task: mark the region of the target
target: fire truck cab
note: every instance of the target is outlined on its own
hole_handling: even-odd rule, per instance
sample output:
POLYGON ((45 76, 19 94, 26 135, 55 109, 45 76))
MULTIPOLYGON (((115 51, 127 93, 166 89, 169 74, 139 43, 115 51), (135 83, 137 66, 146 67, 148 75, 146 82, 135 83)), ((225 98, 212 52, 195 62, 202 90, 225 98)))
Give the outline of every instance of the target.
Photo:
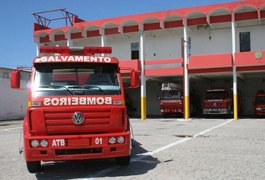
POLYGON ((161 89, 161 93, 159 97, 160 105, 160 110, 163 116, 167 116, 167 115, 180 113, 183 114, 183 91, 181 87, 175 83, 172 83, 168 82, 166 83, 162 83, 161 89))
POLYGON ((264 117, 265 115, 265 91, 263 90, 259 90, 258 92, 257 90, 255 101, 255 115, 258 117, 264 117))
POLYGON ((224 88, 219 88, 221 89, 209 89, 205 91, 205 94, 203 104, 203 114, 204 116, 215 115, 224 115, 228 116, 232 115, 233 111, 233 106, 232 95, 230 91, 224 88))
MULTIPOLYGON (((130 124, 125 104, 125 98, 123 82, 120 73, 119 62, 116 58, 105 56, 95 56, 96 53, 111 53, 111 48, 72 47, 41 47, 40 52, 42 56, 34 58, 31 76, 31 86, 28 90, 28 107, 26 116, 23 125, 24 147, 24 153, 27 166, 29 172, 34 173, 41 169, 41 161, 53 161, 104 158, 116 158, 118 165, 128 165, 130 161, 131 149, 131 139, 130 124)), ((19 70, 11 72, 11 88, 20 88, 19 70)), ((130 78, 130 86, 133 88, 139 85, 139 73, 131 69, 130 78)))

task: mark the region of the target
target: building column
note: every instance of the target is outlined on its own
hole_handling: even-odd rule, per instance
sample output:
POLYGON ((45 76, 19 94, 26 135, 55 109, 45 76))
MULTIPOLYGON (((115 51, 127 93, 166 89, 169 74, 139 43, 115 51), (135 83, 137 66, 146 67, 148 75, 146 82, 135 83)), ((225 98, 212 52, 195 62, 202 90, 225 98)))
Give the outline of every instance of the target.
POLYGON ((40 46, 39 39, 35 41, 36 43, 36 57, 39 57, 40 53, 40 46))
POLYGON ((239 119, 238 118, 238 105, 237 88, 237 76, 235 60, 236 46, 236 32, 235 15, 233 11, 232 16, 232 25, 231 23, 232 29, 232 50, 233 66, 233 103, 234 101, 233 106, 234 121, 235 120, 239 119))
POLYGON ((144 29, 145 28, 141 27, 140 32, 140 55, 141 71, 141 119, 144 120, 146 119, 146 79, 144 73, 145 69, 144 62, 145 58, 143 57, 145 56, 144 43, 145 36, 144 31, 144 29))
MULTIPOLYGON (((100 29, 101 39, 101 47, 105 47, 106 44, 105 31, 104 29, 100 29)), ((102 52, 101 56, 105 56, 104 52, 103 54, 102 52)))
POLYGON ((189 82, 188 67, 189 59, 188 48, 189 44, 188 39, 187 19, 185 18, 183 19, 184 23, 184 56, 184 62, 183 66, 184 70, 184 119, 186 119, 186 120, 190 118, 190 106, 189 89, 189 82))
POLYGON ((67 44, 68 47, 72 47, 73 45, 73 43, 71 39, 71 32, 67 32, 66 34, 67 44))

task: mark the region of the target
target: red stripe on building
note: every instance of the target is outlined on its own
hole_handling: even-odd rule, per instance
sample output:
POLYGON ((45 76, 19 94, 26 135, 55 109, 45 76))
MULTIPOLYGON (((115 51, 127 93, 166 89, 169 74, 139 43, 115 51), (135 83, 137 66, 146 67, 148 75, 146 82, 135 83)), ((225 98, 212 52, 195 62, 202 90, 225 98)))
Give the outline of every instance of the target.
POLYGON ((144 30, 146 31, 150 30, 154 30, 161 29, 160 24, 160 22, 155 22, 157 23, 152 23, 144 24, 144 30))
POLYGON ((139 30, 139 29, 138 25, 133 25, 135 26, 124 26, 123 29, 124 34, 125 33, 134 32, 138 32, 139 30))
POLYGON ((93 37, 100 36, 99 30, 90 30, 92 31, 87 31, 87 37, 93 37))
POLYGON ((164 28, 170 28, 179 27, 183 27, 183 21, 181 20, 177 21, 170 21, 164 22, 164 28))

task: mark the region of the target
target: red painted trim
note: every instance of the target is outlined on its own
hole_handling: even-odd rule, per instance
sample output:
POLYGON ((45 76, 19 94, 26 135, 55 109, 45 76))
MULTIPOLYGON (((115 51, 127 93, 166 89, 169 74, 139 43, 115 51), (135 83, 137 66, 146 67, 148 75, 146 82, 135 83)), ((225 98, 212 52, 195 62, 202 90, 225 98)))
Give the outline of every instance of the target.
POLYGON ((241 71, 258 71, 260 70, 264 71, 265 69, 265 65, 261 65, 263 66, 251 66, 241 67, 237 67, 237 71, 243 72, 241 71))
POLYGON ((144 75, 147 76, 164 76, 177 75, 181 75, 182 77, 183 73, 183 68, 181 67, 175 67, 173 68, 166 68, 150 69, 145 69, 144 75))
POLYGON ((147 65, 151 65, 164 64, 183 63, 183 59, 181 58, 177 58, 179 59, 170 59, 156 60, 148 60, 144 61, 144 64, 147 65))
POLYGON ((209 24, 207 22, 207 18, 206 17, 202 17, 200 18, 188 19, 187 21, 187 25, 190 26, 196 25, 209 24))
POLYGON ((258 51, 262 53, 262 58, 260 59, 256 59, 256 52, 252 51, 250 52, 246 52, 236 53, 235 55, 235 59, 236 65, 237 67, 248 66, 264 66, 265 64, 265 51, 258 51))
POLYGON ((119 66, 122 71, 122 72, 126 72, 127 71, 133 69, 137 71, 141 71, 140 61, 136 59, 132 60, 120 60, 119 62, 119 66))
POLYGON ((49 35, 44 36, 46 37, 40 37, 40 41, 39 39, 40 43, 43 43, 50 42, 49 35))
POLYGON ((183 27, 183 21, 181 20, 177 20, 179 21, 168 21, 164 22, 164 28, 170 28, 179 27, 183 27))
POLYGON ((119 34, 118 27, 114 27, 116 28, 111 28, 105 29, 105 35, 119 34))
POLYGON ((253 11, 251 12, 237 13, 235 15, 235 20, 238 21, 245 20, 254 19, 258 19, 258 12, 257 11, 253 11))
POLYGON ((189 71, 189 74, 195 74, 210 73, 215 73, 228 72, 232 72, 232 67, 224 67, 222 68, 215 68, 199 69, 191 69, 187 70, 189 71))
POLYGON ((161 29, 160 24, 160 22, 156 22, 154 23, 150 23, 144 24, 144 31, 153 30, 161 29))
POLYGON ((51 29, 49 27, 43 26, 39 24, 35 23, 34 24, 33 30, 36 31, 40 30, 51 29))
POLYGON ((71 33, 71 39, 74 39, 83 38, 82 33, 83 32, 77 32, 75 33, 71 33))
POLYGON ((73 23, 85 22, 85 21, 81 19, 76 16, 74 16, 73 19, 73 23))
POLYGON ((123 29, 124 34, 125 33, 134 32, 138 32, 139 30, 139 29, 138 25, 133 25, 135 26, 124 26, 123 29))
POLYGON ((194 55, 190 56, 190 62, 188 66, 189 69, 202 69, 217 68, 232 67, 232 54, 213 54, 209 55, 194 55))
POLYGON ((210 18, 210 22, 213 23, 218 23, 227 22, 231 22, 232 19, 231 14, 226 15, 214 16, 212 16, 210 18))
POLYGON ((87 31, 87 37, 93 37, 100 36, 100 34, 99 30, 93 30, 91 31, 87 31))
POLYGON ((66 40, 65 35, 63 34, 59 34, 61 35, 55 35, 54 40, 57 41, 61 41, 66 40))

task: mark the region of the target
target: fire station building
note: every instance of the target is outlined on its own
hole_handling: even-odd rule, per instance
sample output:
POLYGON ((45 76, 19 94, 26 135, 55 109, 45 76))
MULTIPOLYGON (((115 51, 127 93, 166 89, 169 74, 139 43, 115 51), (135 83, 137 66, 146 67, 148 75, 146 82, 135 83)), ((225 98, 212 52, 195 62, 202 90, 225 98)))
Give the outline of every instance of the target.
POLYGON ((205 90, 212 87, 223 87, 232 90, 233 96, 238 99, 236 104, 240 110, 240 115, 249 116, 254 115, 254 105, 255 95, 258 90, 265 89, 265 0, 246 0, 244 1, 178 9, 133 15, 90 21, 86 21, 69 12, 62 10, 69 18, 69 24, 59 28, 49 27, 45 20, 45 12, 34 14, 37 20, 34 26, 34 39, 37 45, 37 55, 40 46, 108 46, 112 47, 112 55, 120 60, 120 66, 128 66, 140 72, 141 76, 141 88, 126 90, 132 102, 132 115, 140 117, 153 116, 161 115, 158 97, 163 82, 174 82, 183 85, 185 99, 190 100, 189 93, 195 93, 203 98, 205 90))

